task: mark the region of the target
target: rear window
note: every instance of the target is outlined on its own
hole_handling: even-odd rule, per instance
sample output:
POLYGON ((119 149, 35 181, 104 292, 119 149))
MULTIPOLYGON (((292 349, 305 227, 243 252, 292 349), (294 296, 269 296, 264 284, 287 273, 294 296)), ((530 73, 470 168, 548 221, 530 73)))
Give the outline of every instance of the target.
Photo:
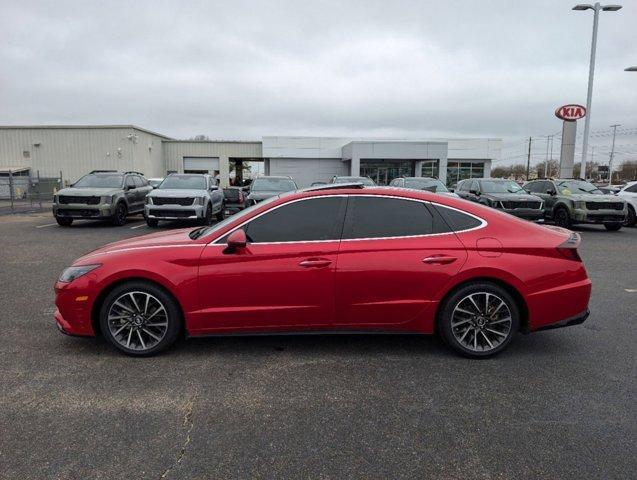
POLYGON ((482 221, 475 217, 457 210, 441 206, 442 205, 434 205, 437 211, 441 214, 444 219, 455 232, 477 228, 482 224, 482 221))
POLYGON ((424 235, 432 233, 433 229, 433 217, 423 202, 382 197, 351 196, 349 202, 345 230, 342 238, 349 239, 384 238, 424 235))

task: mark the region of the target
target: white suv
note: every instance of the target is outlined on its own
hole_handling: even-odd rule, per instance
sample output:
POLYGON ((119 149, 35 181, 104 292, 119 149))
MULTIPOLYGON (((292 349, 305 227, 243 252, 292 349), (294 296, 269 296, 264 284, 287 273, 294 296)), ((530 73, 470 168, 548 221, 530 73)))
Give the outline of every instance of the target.
POLYGON ((636 218, 637 206, 637 181, 633 181, 628 183, 623 189, 619 191, 617 195, 620 196, 627 202, 628 212, 624 225, 630 227, 635 225, 637 220, 636 218))

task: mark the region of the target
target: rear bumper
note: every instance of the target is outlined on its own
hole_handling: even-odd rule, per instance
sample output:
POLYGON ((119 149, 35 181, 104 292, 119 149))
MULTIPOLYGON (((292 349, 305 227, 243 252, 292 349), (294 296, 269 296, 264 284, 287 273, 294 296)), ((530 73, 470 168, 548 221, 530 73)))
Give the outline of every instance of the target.
POLYGON ((538 331, 554 329, 577 325, 584 323, 590 314, 590 310, 587 308, 586 310, 574 316, 549 325, 546 325, 535 330, 538 331))
POLYGON ((547 289, 525 296, 529 315, 528 324, 528 331, 534 331, 576 324, 575 319, 580 319, 585 313, 582 323, 586 318, 591 294, 592 286, 590 279, 586 278, 547 289))

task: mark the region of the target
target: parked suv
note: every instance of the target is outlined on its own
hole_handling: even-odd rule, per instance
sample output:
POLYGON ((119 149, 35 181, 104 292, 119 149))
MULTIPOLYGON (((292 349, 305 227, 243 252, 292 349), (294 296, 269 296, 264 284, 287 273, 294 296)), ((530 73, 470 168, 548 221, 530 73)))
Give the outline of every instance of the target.
POLYGON ((630 227, 635 226, 636 222, 637 202, 637 181, 630 182, 618 192, 618 196, 623 199, 627 202, 627 216, 624 225, 630 227))
POLYGON ((250 192, 247 199, 249 205, 253 205, 259 202, 286 192, 298 190, 298 187, 292 178, 288 176, 262 176, 255 178, 250 187, 250 192))
POLYGON ((469 179, 460 181, 454 191, 462 198, 489 206, 498 209, 515 216, 529 220, 538 220, 544 218, 543 203, 541 198, 537 196, 529 194, 514 181, 505 179, 489 178, 484 178, 480 179, 469 179))
POLYGON ((542 198, 544 202, 544 210, 545 218, 553 219, 557 225, 568 229, 573 225, 582 223, 603 224, 607 230, 615 231, 620 229, 627 216, 627 210, 626 201, 612 195, 606 195, 596 187, 587 181, 574 179, 550 179, 531 181, 523 186, 526 191, 542 198))
POLYGON ((145 216, 148 226, 155 228, 160 220, 182 220, 187 219, 202 220, 208 225, 212 224, 215 214, 218 221, 224 219, 224 197, 216 181, 211 175, 203 174, 169 174, 162 183, 146 197, 145 216))
POLYGON ((75 219, 85 219, 108 220, 118 227, 125 224, 127 215, 144 212, 144 198, 153 189, 140 172, 118 172, 114 170, 95 170, 81 178, 70 187, 62 189, 54 196, 53 207, 53 213, 58 224, 62 226, 70 226, 75 219))
POLYGON ((392 180, 389 185, 395 187, 419 190, 424 190, 447 195, 450 196, 459 196, 454 193, 449 191, 449 189, 439 179, 428 177, 400 177, 392 180))

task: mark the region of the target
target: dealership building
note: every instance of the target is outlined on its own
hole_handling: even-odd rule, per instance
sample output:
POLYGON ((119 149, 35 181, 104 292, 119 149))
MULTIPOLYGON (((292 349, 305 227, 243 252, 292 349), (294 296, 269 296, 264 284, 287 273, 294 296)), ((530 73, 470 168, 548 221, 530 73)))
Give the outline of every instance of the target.
POLYGON ((301 188, 320 181, 326 182, 334 175, 370 176, 379 185, 386 185, 394 178, 401 176, 434 176, 451 185, 462 179, 490 176, 491 162, 500 158, 501 140, 492 138, 425 139, 421 140, 326 137, 268 136, 256 141, 215 141, 179 140, 131 125, 81 126, 57 126, 0 126, 0 172, 16 171, 42 177, 61 177, 66 182, 73 182, 91 170, 104 169, 140 171, 148 177, 161 177, 173 172, 186 173, 208 173, 217 175, 224 186, 231 182, 231 171, 245 162, 262 162, 265 175, 290 175, 301 188))

